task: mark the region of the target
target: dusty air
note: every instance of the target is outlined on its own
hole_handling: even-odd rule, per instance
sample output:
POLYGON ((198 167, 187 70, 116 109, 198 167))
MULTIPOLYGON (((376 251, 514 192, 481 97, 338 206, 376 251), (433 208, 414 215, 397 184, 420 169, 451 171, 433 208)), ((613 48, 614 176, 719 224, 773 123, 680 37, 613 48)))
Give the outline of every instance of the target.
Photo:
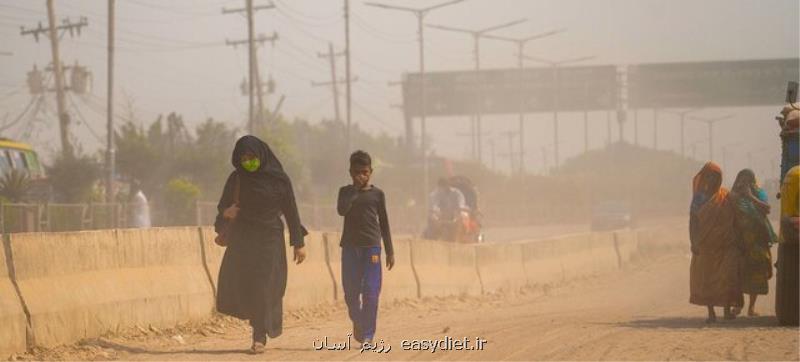
POLYGON ((799 298, 800 126, 800 4, 795 0, 559 0, 0 0, 0 360, 126 360, 149 361, 252 360, 524 360, 528 361, 673 360, 800 360, 799 298))

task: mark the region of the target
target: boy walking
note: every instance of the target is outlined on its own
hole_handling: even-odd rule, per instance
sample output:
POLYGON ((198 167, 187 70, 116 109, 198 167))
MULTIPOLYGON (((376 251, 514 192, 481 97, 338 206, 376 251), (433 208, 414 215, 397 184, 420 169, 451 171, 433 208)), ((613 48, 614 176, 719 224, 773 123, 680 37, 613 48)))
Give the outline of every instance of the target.
POLYGON ((371 344, 375 334, 379 296, 382 279, 381 252, 381 238, 385 249, 387 269, 391 270, 394 264, 394 257, 384 192, 371 184, 370 180, 372 172, 371 155, 359 149, 350 156, 350 175, 353 180, 352 184, 340 188, 338 196, 337 211, 345 219, 340 245, 342 249, 342 285, 350 319, 353 324, 353 338, 364 344, 371 344))

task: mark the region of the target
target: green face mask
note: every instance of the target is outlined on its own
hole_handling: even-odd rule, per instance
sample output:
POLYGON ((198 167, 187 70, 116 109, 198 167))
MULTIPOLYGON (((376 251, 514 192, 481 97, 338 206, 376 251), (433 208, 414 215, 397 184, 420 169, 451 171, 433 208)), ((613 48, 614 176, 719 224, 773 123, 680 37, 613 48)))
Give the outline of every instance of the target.
POLYGON ((260 167, 260 160, 257 158, 253 158, 253 159, 242 161, 241 164, 244 169, 249 172, 253 172, 257 171, 260 167))

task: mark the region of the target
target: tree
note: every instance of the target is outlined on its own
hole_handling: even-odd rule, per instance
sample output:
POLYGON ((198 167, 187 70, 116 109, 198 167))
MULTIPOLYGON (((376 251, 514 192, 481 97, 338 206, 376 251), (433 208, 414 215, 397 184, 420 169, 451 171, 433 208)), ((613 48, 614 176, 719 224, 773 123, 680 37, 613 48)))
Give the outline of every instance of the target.
POLYGON ((57 155, 52 165, 48 169, 49 178, 57 201, 69 203, 79 203, 91 201, 92 196, 92 188, 99 179, 101 175, 101 167, 98 161, 92 157, 80 154, 80 150, 76 149, 75 155, 57 155))
POLYGON ((5 173, 0 181, 0 196, 9 201, 15 203, 24 201, 31 187, 30 180, 27 174, 17 169, 14 169, 9 172, 5 173))

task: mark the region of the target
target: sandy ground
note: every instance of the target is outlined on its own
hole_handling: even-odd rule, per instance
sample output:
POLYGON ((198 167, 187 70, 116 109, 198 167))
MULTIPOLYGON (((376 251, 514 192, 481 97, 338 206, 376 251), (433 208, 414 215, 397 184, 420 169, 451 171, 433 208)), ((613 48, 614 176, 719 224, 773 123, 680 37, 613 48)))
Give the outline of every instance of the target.
POLYGON ((733 321, 721 320, 712 326, 704 323, 706 309, 688 304, 688 256, 673 255, 656 260, 643 261, 626 271, 589 278, 564 285, 527 291, 513 296, 494 295, 477 298, 453 298, 384 303, 381 308, 377 339, 384 339, 383 347, 392 346, 389 352, 359 351, 355 342, 350 351, 314 350, 314 343, 328 337, 330 343, 346 341, 350 326, 342 305, 287 313, 283 337, 269 341, 265 355, 256 356, 245 354, 249 344, 249 331, 243 323, 221 317, 202 325, 190 325, 167 331, 141 329, 127 334, 86 341, 81 344, 20 356, 27 359, 218 360, 542 360, 798 360, 798 328, 776 327, 771 295, 758 301, 757 310, 763 317, 741 317, 733 321), (487 340, 483 350, 419 351, 403 350, 402 341, 442 339, 446 336, 457 339, 470 338, 470 346, 475 346, 475 337, 487 340))

